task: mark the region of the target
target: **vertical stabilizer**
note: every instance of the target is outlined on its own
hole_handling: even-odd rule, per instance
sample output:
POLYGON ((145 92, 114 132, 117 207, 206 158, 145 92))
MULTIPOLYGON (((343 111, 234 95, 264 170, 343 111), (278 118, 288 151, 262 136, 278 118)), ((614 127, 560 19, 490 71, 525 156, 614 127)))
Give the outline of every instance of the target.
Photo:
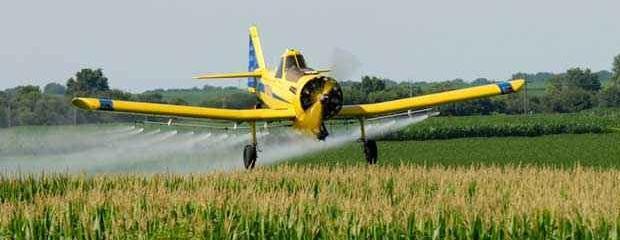
MULTIPOLYGON (((252 72, 258 69, 265 69, 266 67, 260 40, 258 30, 256 26, 249 27, 249 53, 248 72, 252 72)), ((258 84, 259 78, 255 77, 248 77, 248 90, 251 92, 255 92, 258 84)))

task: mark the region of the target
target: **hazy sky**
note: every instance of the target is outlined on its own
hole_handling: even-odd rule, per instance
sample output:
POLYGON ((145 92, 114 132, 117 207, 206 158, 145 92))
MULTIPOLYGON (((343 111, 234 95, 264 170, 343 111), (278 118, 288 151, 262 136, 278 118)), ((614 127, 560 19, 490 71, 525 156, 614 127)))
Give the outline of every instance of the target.
POLYGON ((425 80, 432 81, 459 78, 471 80, 477 77, 506 80, 515 72, 562 71, 571 66, 589 67, 594 70, 609 69, 613 56, 620 53, 620 22, 619 18, 620 0, 551 0, 385 1, 343 1, 325 0, 299 1, 212 1, 118 0, 90 1, 86 0, 20 1, 1 0, 0 6, 0 89, 26 84, 40 85, 53 81, 63 83, 82 67, 103 68, 113 87, 136 92, 148 89, 200 86, 206 82, 190 79, 195 74, 218 71, 242 71, 247 69, 247 28, 254 23, 259 25, 268 64, 273 64, 285 47, 300 48, 313 67, 328 67, 334 48, 342 48, 354 53, 363 64, 359 74, 375 74, 398 80, 425 80))

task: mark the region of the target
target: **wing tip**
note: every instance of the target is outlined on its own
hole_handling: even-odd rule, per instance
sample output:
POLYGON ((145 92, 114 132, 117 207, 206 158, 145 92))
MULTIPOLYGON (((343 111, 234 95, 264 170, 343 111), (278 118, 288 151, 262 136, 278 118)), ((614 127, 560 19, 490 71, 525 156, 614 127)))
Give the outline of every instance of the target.
POLYGON ((76 107, 87 110, 93 110, 98 109, 99 102, 97 99, 85 98, 81 98, 77 97, 72 99, 71 103, 76 107))
POLYGON ((519 91, 525 86, 526 82, 524 79, 518 79, 510 81, 510 83, 514 92, 518 92, 519 91))

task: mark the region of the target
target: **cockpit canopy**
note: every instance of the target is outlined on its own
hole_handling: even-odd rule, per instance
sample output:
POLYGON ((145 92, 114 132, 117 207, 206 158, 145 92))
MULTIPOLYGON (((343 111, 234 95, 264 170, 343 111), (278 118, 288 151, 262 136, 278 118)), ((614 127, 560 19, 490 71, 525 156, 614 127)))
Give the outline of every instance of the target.
POLYGON ((282 76, 285 76, 286 80, 295 82, 307 72, 313 71, 314 70, 306 66, 306 62, 303 56, 299 50, 291 49, 287 49, 282 56, 281 61, 276 72, 275 77, 278 78, 282 78, 282 76))

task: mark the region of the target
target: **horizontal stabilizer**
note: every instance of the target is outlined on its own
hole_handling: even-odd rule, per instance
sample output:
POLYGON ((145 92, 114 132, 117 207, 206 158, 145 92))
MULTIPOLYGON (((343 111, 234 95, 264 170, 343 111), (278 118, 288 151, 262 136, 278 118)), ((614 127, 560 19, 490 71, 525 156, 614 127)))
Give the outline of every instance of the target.
POLYGON ((237 73, 218 73, 206 74, 193 77, 195 79, 216 79, 235 78, 258 77, 262 77, 260 72, 239 72, 237 73))

